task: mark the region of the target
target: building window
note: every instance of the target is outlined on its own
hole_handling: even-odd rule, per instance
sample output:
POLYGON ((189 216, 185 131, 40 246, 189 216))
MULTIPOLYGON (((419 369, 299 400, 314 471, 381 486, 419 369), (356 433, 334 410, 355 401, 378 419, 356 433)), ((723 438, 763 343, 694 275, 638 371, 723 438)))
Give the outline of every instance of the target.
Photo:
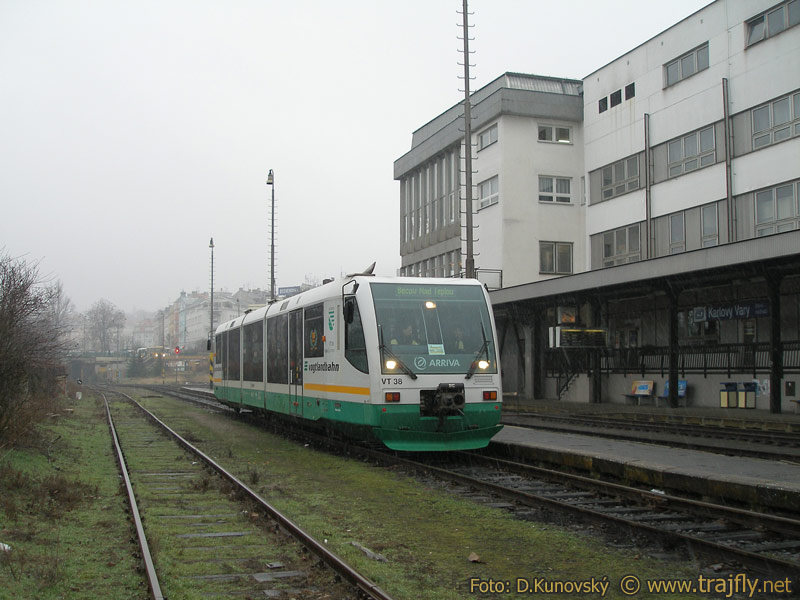
POLYGON ((669 177, 674 177, 715 163, 715 145, 714 130, 713 126, 668 142, 668 159, 669 177))
POLYGON ((544 202, 571 203, 571 179, 567 178, 560 178, 549 176, 539 176, 539 202, 544 202))
POLYGON ((448 222, 452 224, 458 220, 459 216, 459 210, 457 194, 459 187, 459 172, 458 168, 459 162, 459 152, 457 148, 449 153, 445 162, 445 180, 446 192, 448 199, 448 222))
POLYGON ((602 184, 601 191, 603 201, 613 197, 621 195, 639 188, 639 171, 638 156, 634 156, 605 167, 602 170, 602 184))
POLYGON ((640 228, 639 223, 604 233, 603 242, 603 267, 608 267, 621 264, 636 262, 641 260, 640 233, 640 228))
POLYGON ((499 201, 499 180, 498 175, 479 184, 479 203, 480 209, 496 203, 499 201))
POLYGON ((458 220, 457 198, 458 182, 458 150, 452 150, 436 157, 405 178, 401 185, 401 197, 402 215, 401 238, 403 242, 414 240, 458 220))
POLYGON ((600 99, 598 103, 599 113, 603 113, 604 112, 608 109, 608 99, 609 98, 605 97, 600 99))
POLYGON ((784 97, 752 110, 753 150, 772 144, 779 142, 794 136, 800 135, 800 92, 784 97))
POLYGON ((625 100, 628 100, 634 97, 635 97, 635 83, 629 83, 625 88, 625 100))
POLYGON ((718 245, 718 213, 716 204, 710 204, 702 207, 701 215, 702 221, 702 247, 709 247, 718 245))
POLYGON ((480 133, 478 137, 478 151, 482 150, 492 144, 498 141, 498 129, 496 124, 487 129, 480 133))
POLYGON ((747 37, 747 46, 751 45, 778 34, 787 29, 800 23, 800 0, 791 0, 771 9, 764 13, 747 21, 746 25, 747 37))
POLYGON ((540 242, 540 273, 553 274, 572 274, 572 244, 560 242, 540 242))
POLYGON ((795 182, 760 191, 755 193, 755 214, 756 236, 763 236, 797 229, 800 225, 800 182, 795 182))
POLYGON ((665 83, 664 87, 669 87, 709 67, 709 51, 708 42, 701 46, 668 63, 664 67, 664 77, 665 83))
POLYGON ((684 213, 678 213, 670 216, 670 254, 680 253, 685 251, 685 230, 684 213))
POLYGON ((446 274, 450 277, 455 277, 460 276, 461 270, 461 259, 460 250, 455 250, 445 255, 448 259, 448 263, 446 267, 446 274))
POLYGON ((571 142, 571 128, 561 126, 539 125, 538 128, 538 140, 542 142, 569 143, 571 142))
POLYGON ((617 105, 621 104, 622 100, 622 92, 621 90, 617 90, 610 95, 610 101, 611 107, 617 106, 617 105))

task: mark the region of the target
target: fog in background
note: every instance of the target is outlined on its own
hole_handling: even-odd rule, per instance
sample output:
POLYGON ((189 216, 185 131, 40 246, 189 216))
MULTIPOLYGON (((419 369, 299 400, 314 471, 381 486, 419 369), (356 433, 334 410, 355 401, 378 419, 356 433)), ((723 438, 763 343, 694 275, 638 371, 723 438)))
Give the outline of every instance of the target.
MULTIPOLYGON (((171 0, 124 2, 113 0, 0 0, 0 251, 38 263, 41 274, 64 283, 64 290, 81 312, 103 297, 124 310, 155 310, 172 302, 182 292, 210 289, 210 237, 215 239, 215 289, 269 288, 269 187, 265 185, 268 169, 274 169, 276 208, 276 286, 290 286, 360 269, 377 260, 376 274, 394 275, 399 267, 399 184, 393 180, 393 161, 410 150, 412 132, 463 99, 461 75, 460 0, 357 1, 171 0)), ((471 0, 473 91, 507 71, 580 79, 708 4, 708 0, 622 1, 471 0)))

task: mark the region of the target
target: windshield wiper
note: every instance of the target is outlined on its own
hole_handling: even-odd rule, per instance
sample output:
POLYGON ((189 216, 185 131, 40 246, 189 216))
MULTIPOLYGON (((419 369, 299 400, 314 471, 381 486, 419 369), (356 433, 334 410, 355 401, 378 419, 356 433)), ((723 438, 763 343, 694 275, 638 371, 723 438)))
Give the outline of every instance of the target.
POLYGON ((482 321, 481 323, 481 327, 483 339, 484 340, 482 345, 476 354, 469 369, 465 375, 465 379, 470 379, 473 375, 478 366, 479 361, 482 355, 486 353, 487 362, 489 361, 489 357, 488 352, 489 341, 486 337, 485 331, 482 321))
POLYGON ((416 380, 417 376, 406 364, 385 345, 383 337, 383 330, 380 326, 380 344, 379 349, 381 353, 382 370, 385 365, 384 357, 388 356, 396 361, 401 370, 412 378, 412 380, 416 380))

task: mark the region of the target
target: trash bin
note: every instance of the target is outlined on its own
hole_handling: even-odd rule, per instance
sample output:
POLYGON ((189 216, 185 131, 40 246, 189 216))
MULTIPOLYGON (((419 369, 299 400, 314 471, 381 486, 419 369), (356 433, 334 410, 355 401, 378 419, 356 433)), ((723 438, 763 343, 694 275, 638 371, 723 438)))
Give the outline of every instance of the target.
POLYGON ((735 382, 721 382, 720 401, 720 408, 726 408, 730 407, 734 409, 737 405, 737 392, 738 384, 735 382))
POLYGON ((738 408, 747 408, 754 409, 756 406, 757 383, 753 382, 744 382, 742 385, 742 389, 738 391, 738 408))

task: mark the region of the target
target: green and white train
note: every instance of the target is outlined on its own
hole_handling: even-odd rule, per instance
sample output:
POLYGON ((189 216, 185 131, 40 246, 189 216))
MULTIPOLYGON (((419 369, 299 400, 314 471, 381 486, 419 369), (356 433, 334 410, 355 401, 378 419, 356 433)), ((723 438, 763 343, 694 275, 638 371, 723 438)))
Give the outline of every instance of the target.
POLYGON ((377 439, 393 450, 432 451, 483 448, 501 428, 501 377, 497 357, 496 332, 487 292, 477 280, 458 279, 382 278, 361 274, 334 281, 251 312, 220 325, 215 332, 214 386, 217 399, 231 407, 277 414, 315 422, 329 432, 360 439, 377 439))

